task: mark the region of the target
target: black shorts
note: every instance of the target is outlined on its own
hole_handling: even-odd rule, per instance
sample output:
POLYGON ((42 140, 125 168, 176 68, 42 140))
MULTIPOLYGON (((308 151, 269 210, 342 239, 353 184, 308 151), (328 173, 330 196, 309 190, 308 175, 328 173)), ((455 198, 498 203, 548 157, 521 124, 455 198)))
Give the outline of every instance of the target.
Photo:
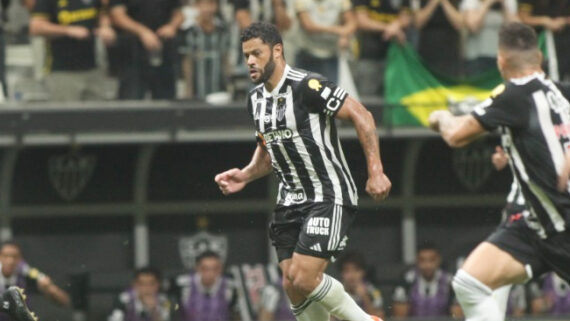
POLYGON ((345 247, 348 239, 347 233, 356 215, 356 207, 337 205, 331 202, 318 202, 286 207, 282 206, 276 208, 269 229, 270 236, 273 245, 276 249, 279 262, 291 258, 294 252, 306 255, 334 260, 345 247))
POLYGON ((500 225, 486 240, 495 245, 504 251, 512 255, 515 259, 523 264, 532 278, 536 278, 547 272, 554 271, 565 280, 570 282, 570 230, 550 236, 546 239, 541 239, 534 230, 529 228, 521 214, 520 216, 511 216, 510 219, 500 225))

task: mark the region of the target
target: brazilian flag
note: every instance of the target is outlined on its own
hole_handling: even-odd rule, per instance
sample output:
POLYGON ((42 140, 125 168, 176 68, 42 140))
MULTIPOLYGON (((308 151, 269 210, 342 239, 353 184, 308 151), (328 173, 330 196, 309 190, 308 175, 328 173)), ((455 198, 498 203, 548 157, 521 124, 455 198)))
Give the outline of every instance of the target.
MULTIPOLYGON (((497 69, 490 70, 473 77, 455 79, 432 73, 424 64, 421 58, 409 43, 405 45, 392 44, 388 51, 387 66, 385 73, 385 101, 384 124, 398 126, 427 126, 429 114, 434 110, 443 109, 454 109, 459 112, 469 111, 474 105, 490 96, 492 90, 503 81, 497 69)), ((539 47, 543 53, 544 59, 548 59, 546 40, 546 35, 543 31, 539 36, 539 47)))
POLYGON ((430 113, 436 110, 450 108, 468 109, 479 102, 489 97, 493 89, 503 81, 497 69, 491 70, 470 78, 455 79, 441 75, 437 75, 429 70, 423 63, 421 58, 409 43, 405 45, 392 44, 388 51, 387 66, 385 73, 385 123, 394 126, 427 126, 430 113))

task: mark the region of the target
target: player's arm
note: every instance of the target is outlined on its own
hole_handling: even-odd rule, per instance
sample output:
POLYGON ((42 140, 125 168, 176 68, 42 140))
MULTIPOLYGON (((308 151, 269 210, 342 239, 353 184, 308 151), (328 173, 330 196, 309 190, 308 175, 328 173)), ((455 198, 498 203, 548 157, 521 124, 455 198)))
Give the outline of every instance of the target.
POLYGON ((241 190, 250 182, 267 175, 272 171, 271 161, 269 153, 259 143, 249 164, 242 169, 234 168, 219 174, 215 176, 215 181, 224 195, 235 193, 241 190))
POLYGON ((462 147, 470 143, 478 138, 485 133, 485 130, 476 118, 471 115, 454 116, 448 110, 441 110, 432 113, 429 118, 429 124, 432 129, 440 133, 442 137, 449 146, 454 147, 462 147))
POLYGON ((380 157, 379 140, 377 135, 375 122, 371 113, 360 103, 349 96, 344 102, 335 117, 352 122, 356 130, 359 140, 364 152, 367 164, 368 172, 368 180, 366 186, 366 190, 374 199, 379 200, 386 198, 391 188, 391 182, 384 173, 383 165, 380 157))
POLYGON ((46 275, 43 275, 38 278, 37 283, 38 288, 40 292, 58 304, 65 307, 71 307, 71 301, 69 295, 65 291, 60 288, 46 275))

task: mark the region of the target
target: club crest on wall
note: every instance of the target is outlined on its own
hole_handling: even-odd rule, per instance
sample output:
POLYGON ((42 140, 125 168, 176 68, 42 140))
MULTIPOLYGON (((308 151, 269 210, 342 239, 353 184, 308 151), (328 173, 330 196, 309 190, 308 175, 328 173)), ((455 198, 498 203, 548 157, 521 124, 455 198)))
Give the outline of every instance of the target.
POLYGON ((198 256, 206 251, 213 251, 220 255, 220 257, 224 263, 227 256, 227 237, 215 235, 204 231, 202 231, 192 236, 186 237, 181 237, 179 240, 179 249, 181 260, 185 268, 192 269, 195 265, 195 261, 198 256))
POLYGON ((472 192, 476 191, 486 182, 492 171, 491 157, 493 148, 484 143, 476 143, 467 147, 459 149, 454 149, 452 157, 454 170, 459 180, 465 188, 472 192))
POLYGON ((55 155, 48 158, 48 174, 50 182, 59 196, 66 201, 72 201, 84 190, 92 177, 97 161, 96 156, 92 155, 86 155, 75 152, 70 152, 62 155, 55 155))

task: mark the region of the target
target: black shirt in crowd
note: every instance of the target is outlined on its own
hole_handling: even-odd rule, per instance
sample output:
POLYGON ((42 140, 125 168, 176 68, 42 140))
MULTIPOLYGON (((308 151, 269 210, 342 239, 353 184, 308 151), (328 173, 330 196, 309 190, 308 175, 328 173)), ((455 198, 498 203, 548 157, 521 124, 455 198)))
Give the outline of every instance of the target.
MULTIPOLYGON (((385 23, 390 23, 397 19, 401 10, 406 10, 403 8, 399 8, 393 4, 393 2, 389 0, 353 0, 353 5, 356 11, 365 11, 371 19, 385 23)), ((382 33, 375 32, 361 31, 358 36, 359 46, 359 57, 362 59, 379 60, 383 60, 385 59, 390 42, 383 40, 383 36, 382 33)))
POLYGON ((126 6, 128 16, 152 30, 155 31, 170 21, 175 10, 180 8, 181 4, 179 0, 110 0, 110 7, 121 5, 126 6))
POLYGON ((52 38, 48 40, 46 63, 46 69, 56 71, 65 71, 88 70, 95 68, 96 64, 95 59, 95 39, 92 31, 97 27, 99 14, 101 8, 101 4, 100 0, 37 0, 32 15, 37 16, 44 17, 53 23, 68 26, 82 26, 88 28, 92 34, 88 39, 83 40, 79 40, 68 37, 64 37, 52 38))

